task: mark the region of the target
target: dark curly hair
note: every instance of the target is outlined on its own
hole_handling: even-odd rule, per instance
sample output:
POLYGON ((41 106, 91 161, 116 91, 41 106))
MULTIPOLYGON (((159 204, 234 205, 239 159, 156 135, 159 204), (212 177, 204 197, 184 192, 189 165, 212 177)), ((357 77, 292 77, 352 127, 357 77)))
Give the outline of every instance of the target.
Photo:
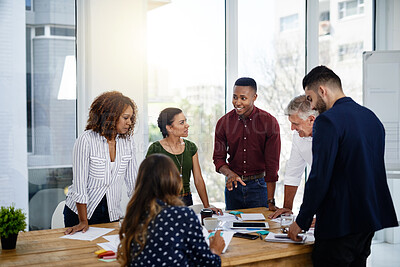
POLYGON ((168 125, 172 125, 175 115, 182 113, 182 110, 178 108, 176 108, 171 107, 163 110, 160 113, 157 121, 158 125, 159 128, 164 138, 168 136, 168 133, 166 127, 168 125))
POLYGON ((131 99, 125 96, 121 93, 116 91, 112 91, 110 92, 106 92, 100 95, 95 99, 91 105, 90 109, 89 116, 85 130, 92 130, 98 133, 102 136, 110 140, 117 135, 116 126, 119 119, 124 110, 130 105, 133 110, 133 114, 131 118, 131 124, 127 133, 119 135, 120 137, 125 138, 132 135, 134 127, 136 122, 137 112, 137 108, 135 102, 131 99))

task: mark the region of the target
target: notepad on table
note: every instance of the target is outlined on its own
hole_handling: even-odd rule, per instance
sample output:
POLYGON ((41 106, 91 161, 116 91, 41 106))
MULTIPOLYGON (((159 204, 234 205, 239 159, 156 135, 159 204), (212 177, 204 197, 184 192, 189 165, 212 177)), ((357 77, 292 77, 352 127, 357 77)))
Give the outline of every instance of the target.
POLYGON ((270 242, 275 242, 292 243, 296 243, 300 244, 305 243, 307 237, 305 236, 307 235, 298 235, 303 239, 300 241, 294 241, 290 239, 287 235, 288 234, 277 234, 270 232, 265 238, 264 240, 270 242))
POLYGON ((261 213, 245 213, 241 214, 241 217, 244 221, 249 220, 263 220, 264 222, 265 218, 264 215, 261 213))

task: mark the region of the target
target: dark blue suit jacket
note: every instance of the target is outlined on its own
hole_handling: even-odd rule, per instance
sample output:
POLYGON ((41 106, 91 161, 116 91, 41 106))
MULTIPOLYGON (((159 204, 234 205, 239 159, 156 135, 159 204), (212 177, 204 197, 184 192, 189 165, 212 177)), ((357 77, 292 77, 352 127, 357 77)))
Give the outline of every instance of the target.
POLYGON ((358 104, 347 96, 336 101, 332 108, 318 116, 313 126, 313 142, 312 146, 313 160, 311 172, 305 187, 304 197, 296 223, 304 230, 309 230, 314 214, 316 215, 315 237, 322 239, 337 238, 350 234, 376 231, 384 228, 397 226, 398 224, 391 196, 388 188, 384 160, 385 133, 383 125, 372 111, 358 104))

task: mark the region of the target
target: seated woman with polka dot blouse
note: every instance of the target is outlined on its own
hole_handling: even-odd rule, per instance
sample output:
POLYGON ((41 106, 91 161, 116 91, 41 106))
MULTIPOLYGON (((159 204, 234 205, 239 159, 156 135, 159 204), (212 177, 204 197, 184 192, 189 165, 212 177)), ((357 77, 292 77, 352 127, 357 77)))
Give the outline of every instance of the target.
POLYGON ((206 243, 202 231, 202 227, 195 213, 189 208, 185 207, 179 196, 182 186, 182 181, 175 165, 169 157, 161 154, 153 154, 145 159, 140 166, 134 194, 128 204, 126 214, 119 233, 121 244, 118 250, 118 259, 122 266, 221 266, 220 255, 225 245, 224 241, 219 232, 210 238, 210 248, 206 243))

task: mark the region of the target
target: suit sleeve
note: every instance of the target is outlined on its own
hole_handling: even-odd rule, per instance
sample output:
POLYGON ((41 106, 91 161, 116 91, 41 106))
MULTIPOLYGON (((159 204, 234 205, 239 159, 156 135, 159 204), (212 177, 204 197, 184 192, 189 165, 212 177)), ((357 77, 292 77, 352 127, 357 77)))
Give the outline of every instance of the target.
POLYGON ((308 230, 317 211, 327 194, 331 180, 336 157, 338 150, 339 134, 331 121, 321 114, 315 121, 313 131, 313 141, 312 145, 313 159, 311 172, 308 181, 306 182, 303 201, 298 215, 296 221, 300 228, 304 230, 308 230))

